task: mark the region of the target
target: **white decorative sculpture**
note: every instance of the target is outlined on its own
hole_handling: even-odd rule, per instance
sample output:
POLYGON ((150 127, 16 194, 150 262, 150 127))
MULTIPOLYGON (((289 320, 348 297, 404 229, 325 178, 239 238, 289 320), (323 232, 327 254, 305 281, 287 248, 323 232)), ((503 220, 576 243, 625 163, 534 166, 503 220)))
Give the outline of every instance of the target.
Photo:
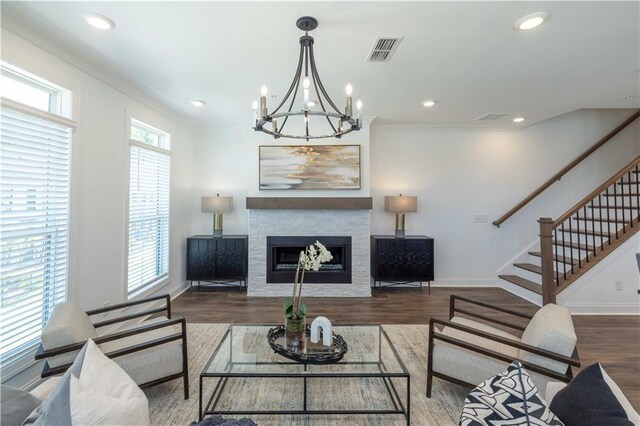
POLYGON ((319 339, 319 330, 322 329, 323 339, 323 346, 332 346, 332 326, 330 321, 326 317, 320 316, 313 320, 310 329, 310 338, 313 343, 318 343, 319 339))

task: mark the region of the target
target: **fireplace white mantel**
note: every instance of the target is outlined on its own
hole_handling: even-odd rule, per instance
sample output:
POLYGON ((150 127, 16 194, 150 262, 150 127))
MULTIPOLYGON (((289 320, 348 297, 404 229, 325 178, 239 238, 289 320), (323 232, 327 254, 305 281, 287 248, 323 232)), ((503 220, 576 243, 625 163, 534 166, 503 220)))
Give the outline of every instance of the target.
POLYGON ((370 217, 371 197, 342 198, 338 197, 247 197, 248 219, 249 253, 248 296, 277 297, 292 295, 293 284, 267 283, 267 236, 350 236, 352 240, 352 278, 351 283, 332 284, 328 283, 304 283, 303 296, 312 297, 371 297, 370 260, 370 217))

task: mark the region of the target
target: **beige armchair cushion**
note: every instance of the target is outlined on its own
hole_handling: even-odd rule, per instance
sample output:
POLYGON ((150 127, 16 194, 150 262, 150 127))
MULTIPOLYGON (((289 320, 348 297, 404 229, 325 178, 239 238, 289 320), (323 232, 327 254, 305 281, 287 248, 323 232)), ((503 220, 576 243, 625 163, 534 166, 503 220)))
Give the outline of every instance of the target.
MULTIPOLYGON (((475 385, 479 384, 503 371, 509 366, 510 362, 505 362, 479 353, 446 343, 436 339, 434 343, 433 358, 433 371, 475 385)), ((490 350, 504 354, 512 360, 517 359, 520 354, 519 349, 448 327, 444 327, 441 334, 490 350)), ((470 327, 495 335, 519 342, 519 338, 494 327, 462 317, 453 317, 451 322, 470 327)), ((530 376, 537 389, 546 389, 546 384, 553 379, 529 370, 530 376)))
MULTIPOLYGON (((182 339, 173 341, 112 359, 139 385, 145 384, 169 376, 177 374, 182 372, 182 339)), ((174 325, 157 329, 104 343, 98 346, 105 354, 146 342, 176 334, 181 332, 181 325, 174 325)), ((117 332, 122 332, 130 329, 165 321, 167 317, 159 317, 128 325, 117 330, 117 332)))
MULTIPOLYGON (((43 330, 41 337, 42 344, 45 350, 55 349, 63 346, 75 343, 83 342, 97 337, 97 332, 88 316, 77 304, 69 302, 65 302, 56 305, 49 320, 43 330)), ((75 359, 78 351, 55 356, 47 359, 51 367, 72 363, 75 359)))
MULTIPOLYGON (((436 339, 434 343, 433 356, 433 371, 475 385, 480 383, 506 369, 510 362, 505 362, 436 339)), ((504 354, 511 359, 516 359, 518 355, 518 349, 459 330, 449 327, 444 327, 440 333, 447 336, 490 350, 504 354)), ((520 341, 517 337, 491 326, 462 317, 453 317, 451 322, 466 326, 515 341, 520 341)))
MULTIPOLYGON (((521 338, 522 343, 570 357, 575 349, 577 339, 569 310, 564 307, 553 304, 547 304, 537 311, 526 328, 521 338)), ((519 356, 521 360, 526 361, 538 366, 546 368, 559 373, 565 373, 568 366, 567 364, 521 350, 519 356)))

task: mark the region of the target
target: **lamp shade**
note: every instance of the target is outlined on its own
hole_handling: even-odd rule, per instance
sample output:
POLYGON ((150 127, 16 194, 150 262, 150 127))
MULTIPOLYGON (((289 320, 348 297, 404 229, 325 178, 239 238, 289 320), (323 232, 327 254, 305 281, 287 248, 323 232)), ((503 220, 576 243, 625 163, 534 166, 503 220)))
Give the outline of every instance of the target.
POLYGON ((201 198, 201 208, 202 212, 221 213, 227 213, 232 211, 232 196, 222 196, 224 197, 219 196, 206 196, 201 198))
POLYGON ((385 211, 393 213, 410 213, 417 212, 417 196, 406 196, 400 195, 398 196, 385 196, 385 211))

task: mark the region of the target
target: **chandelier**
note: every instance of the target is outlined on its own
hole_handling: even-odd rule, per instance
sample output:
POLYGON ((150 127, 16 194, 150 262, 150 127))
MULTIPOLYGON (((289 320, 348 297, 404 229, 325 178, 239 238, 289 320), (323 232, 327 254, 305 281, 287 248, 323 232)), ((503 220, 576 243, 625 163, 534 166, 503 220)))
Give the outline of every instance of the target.
POLYGON ((284 98, 272 112, 268 111, 266 102, 267 90, 266 86, 262 86, 260 101, 253 101, 253 114, 254 130, 264 132, 276 138, 311 139, 317 139, 334 137, 339 138, 346 134, 361 129, 362 109, 362 103, 359 99, 356 103, 357 117, 353 115, 352 87, 349 83, 346 87, 346 106, 342 112, 329 96, 319 77, 313 50, 314 38, 307 33, 317 28, 318 22, 314 17, 304 16, 297 20, 296 26, 306 34, 300 38, 300 50, 298 63, 293 80, 284 98), (303 118, 304 134, 284 133, 289 118, 294 119, 299 116, 303 118), (310 121, 311 117, 316 117, 322 121, 326 120, 329 126, 326 134, 310 134, 310 121), (299 96, 299 88, 302 84, 302 96, 299 96), (312 90, 315 96, 311 98, 312 90))

